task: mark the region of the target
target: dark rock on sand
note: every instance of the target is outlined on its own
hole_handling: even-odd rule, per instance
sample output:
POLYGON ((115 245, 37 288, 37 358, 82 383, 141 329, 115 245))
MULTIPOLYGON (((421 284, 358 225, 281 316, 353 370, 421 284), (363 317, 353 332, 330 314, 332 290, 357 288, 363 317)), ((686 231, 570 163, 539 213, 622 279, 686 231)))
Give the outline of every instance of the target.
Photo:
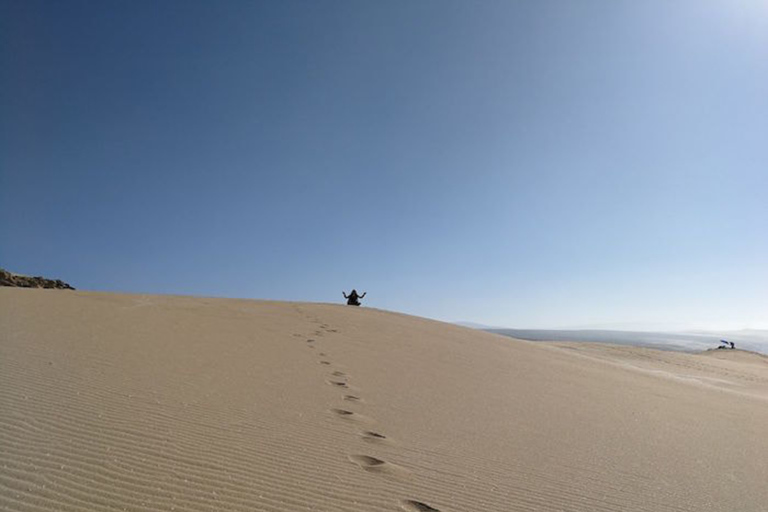
POLYGON ((38 276, 33 277, 15 274, 0 268, 0 286, 35 288, 58 289, 65 289, 74 290, 75 288, 68 284, 58 279, 54 280, 38 276))

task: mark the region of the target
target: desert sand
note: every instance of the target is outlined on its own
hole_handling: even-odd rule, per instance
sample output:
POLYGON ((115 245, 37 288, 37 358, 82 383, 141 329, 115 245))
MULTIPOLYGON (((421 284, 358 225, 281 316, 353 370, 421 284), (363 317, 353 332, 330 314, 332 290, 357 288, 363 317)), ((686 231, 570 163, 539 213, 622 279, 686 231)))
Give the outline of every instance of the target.
POLYGON ((768 358, 736 350, 701 354, 672 353, 624 346, 526 342, 397 313, 338 305, 3 288, 0 299, 0 510, 351 511, 768 511, 768 358))

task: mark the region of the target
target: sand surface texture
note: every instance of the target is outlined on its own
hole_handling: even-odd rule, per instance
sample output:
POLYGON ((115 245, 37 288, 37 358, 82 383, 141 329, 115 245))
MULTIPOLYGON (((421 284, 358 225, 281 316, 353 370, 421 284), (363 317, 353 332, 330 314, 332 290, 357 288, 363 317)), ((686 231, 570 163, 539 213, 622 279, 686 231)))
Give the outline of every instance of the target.
POLYGON ((408 316, 369 309, 332 305, 0 288, 0 510, 355 511, 768 511, 768 364, 763 356, 735 351, 696 355, 606 345, 529 343, 408 316))

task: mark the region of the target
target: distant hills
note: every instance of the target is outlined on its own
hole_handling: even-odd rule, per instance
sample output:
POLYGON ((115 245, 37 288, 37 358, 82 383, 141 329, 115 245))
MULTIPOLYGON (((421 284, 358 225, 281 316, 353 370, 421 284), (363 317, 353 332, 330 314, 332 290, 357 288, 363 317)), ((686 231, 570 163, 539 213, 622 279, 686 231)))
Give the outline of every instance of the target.
POLYGON ((664 330, 650 331, 607 329, 518 329, 494 327, 478 323, 461 321, 454 324, 527 341, 575 342, 610 343, 614 344, 638 346, 667 350, 690 352, 697 352, 718 347, 722 338, 734 342, 737 348, 768 354, 768 330, 750 329, 723 331, 679 330, 680 331, 664 330))
POLYGON ((666 350, 696 352, 718 347, 722 338, 735 343, 737 348, 759 352, 768 354, 768 331, 751 329, 717 332, 700 331, 680 332, 657 332, 602 330, 546 330, 524 329, 483 329, 482 330, 514 338, 532 341, 584 342, 608 343, 648 347, 666 350))

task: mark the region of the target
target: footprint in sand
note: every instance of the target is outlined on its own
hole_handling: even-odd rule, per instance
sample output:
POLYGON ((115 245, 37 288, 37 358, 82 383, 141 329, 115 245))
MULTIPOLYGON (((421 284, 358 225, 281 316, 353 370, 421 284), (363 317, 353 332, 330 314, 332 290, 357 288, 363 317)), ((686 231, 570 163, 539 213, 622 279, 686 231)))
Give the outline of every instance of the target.
POLYGON ((306 342, 309 343, 314 343, 315 341, 315 339, 307 339, 306 342))
POLYGON ((377 432, 371 431, 365 431, 360 434, 363 439, 368 442, 372 442, 377 443, 383 442, 387 440, 386 436, 377 432))
POLYGON ((344 400, 359 403, 364 403, 365 401, 361 398, 355 395, 345 395, 341 398, 344 400))
POLYGON ((331 362, 326 360, 322 360, 318 362, 320 363, 319 364, 327 365, 331 365, 331 362))
POLYGON ((440 510, 429 505, 425 503, 413 500, 403 500, 400 505, 403 509, 409 512, 440 512, 440 510))
POLYGON ((319 356, 324 357, 328 354, 325 354, 327 353, 321 352, 320 351, 319 356))
POLYGON ((343 372, 339 371, 335 371, 331 374, 334 376, 339 377, 346 377, 346 374, 343 372))
POLYGON ((404 468, 377 458, 366 455, 352 455, 348 457, 350 461, 355 463, 363 469, 369 472, 382 474, 395 475, 403 475, 409 473, 404 468))
POLYGON ((333 386, 344 388, 348 388, 349 387, 347 383, 343 381, 338 381, 328 380, 327 383, 333 386))
POLYGON ((348 410, 335 408, 330 410, 331 412, 340 417, 348 420, 360 422, 365 423, 373 423, 373 420, 365 416, 348 410))

